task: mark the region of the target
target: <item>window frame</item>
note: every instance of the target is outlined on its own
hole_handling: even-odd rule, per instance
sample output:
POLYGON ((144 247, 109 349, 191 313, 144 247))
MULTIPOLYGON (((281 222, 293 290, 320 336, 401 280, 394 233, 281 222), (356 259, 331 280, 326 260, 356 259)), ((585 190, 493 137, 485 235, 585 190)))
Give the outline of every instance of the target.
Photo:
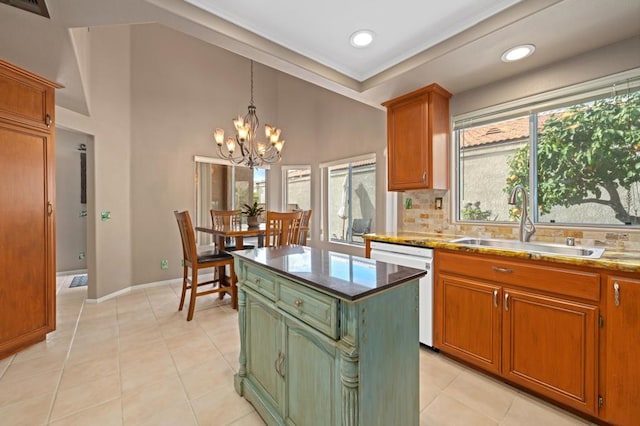
MULTIPOLYGON (((451 156, 451 179, 454 184, 451 189, 451 224, 457 224, 483 226, 513 226, 513 222, 503 221, 463 220, 460 213, 462 202, 460 198, 461 191, 460 142, 459 134, 460 130, 527 115, 531 126, 537 127, 537 113, 591 101, 602 97, 613 96, 626 92, 636 91, 640 89, 640 67, 627 71, 531 96, 458 115, 451 118, 451 139, 453 143, 453 152, 451 156)), ((537 167, 538 131, 529 131, 529 209, 533 221, 538 227, 587 228, 591 230, 600 229, 638 229, 637 225, 593 223, 552 222, 540 222, 537 206, 538 194, 537 167)))
MULTIPOLYGON (((359 248, 364 247, 364 243, 344 240, 335 240, 330 237, 329 228, 329 169, 332 167, 355 163, 361 161, 373 160, 375 168, 374 190, 374 194, 377 193, 377 181, 378 169, 377 156, 375 152, 365 154, 321 163, 319 165, 321 181, 321 207, 320 212, 321 219, 320 240, 327 243, 359 248)), ((349 217, 353 220, 351 211, 353 204, 350 197, 349 208, 349 217)), ((349 193, 351 198, 353 193, 353 189, 349 193)), ((374 203, 374 210, 376 206, 374 203)), ((376 211, 376 218, 378 217, 376 211)))

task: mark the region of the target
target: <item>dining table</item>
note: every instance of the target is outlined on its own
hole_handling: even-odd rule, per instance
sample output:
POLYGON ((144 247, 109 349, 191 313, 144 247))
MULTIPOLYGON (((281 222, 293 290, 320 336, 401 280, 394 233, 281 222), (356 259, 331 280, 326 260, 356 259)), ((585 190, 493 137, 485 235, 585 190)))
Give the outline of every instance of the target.
POLYGON ((264 239, 266 232, 266 223, 261 223, 257 226, 249 226, 246 224, 233 224, 217 225, 210 227, 196 227, 196 230, 202 232, 212 234, 214 237, 215 243, 219 250, 224 250, 227 238, 235 238, 235 249, 238 250, 244 249, 244 237, 258 237, 258 246, 261 247, 264 245, 264 239))

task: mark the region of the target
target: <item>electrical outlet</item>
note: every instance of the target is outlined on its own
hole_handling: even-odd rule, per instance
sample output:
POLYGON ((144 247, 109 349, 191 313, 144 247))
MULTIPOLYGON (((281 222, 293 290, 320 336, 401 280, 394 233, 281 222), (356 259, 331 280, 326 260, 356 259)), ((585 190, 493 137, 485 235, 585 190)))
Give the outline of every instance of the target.
POLYGON ((85 252, 80 252, 78 258, 80 260, 86 259, 85 258, 85 252))
POLYGON ((168 269, 168 260, 161 260, 161 269, 164 270, 168 269))
POLYGON ((181 267, 185 266, 184 265, 184 259, 181 259, 180 263, 181 261, 181 267))

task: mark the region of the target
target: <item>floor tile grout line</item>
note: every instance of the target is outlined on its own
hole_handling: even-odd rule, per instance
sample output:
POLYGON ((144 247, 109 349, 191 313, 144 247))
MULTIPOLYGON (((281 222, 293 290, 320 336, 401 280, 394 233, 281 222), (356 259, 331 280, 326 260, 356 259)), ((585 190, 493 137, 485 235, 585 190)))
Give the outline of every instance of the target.
POLYGON ((85 287, 84 297, 81 304, 77 317, 72 336, 63 365, 62 369, 59 373, 58 380, 54 390, 54 394, 50 405, 46 423, 47 425, 51 422, 51 418, 55 404, 57 400, 60 386, 65 369, 69 360, 70 355, 79 325, 81 316, 86 302, 86 289, 85 287))
MULTIPOLYGON (((168 352, 176 372, 177 377, 180 382, 184 396, 189 407, 194 421, 196 425, 200 425, 196 414, 193 406, 192 405, 186 390, 185 385, 174 358, 167 344, 165 336, 162 334, 161 330, 162 340, 168 352)), ((158 324, 158 317, 154 309, 146 289, 144 291, 150 306, 155 319, 158 324)))

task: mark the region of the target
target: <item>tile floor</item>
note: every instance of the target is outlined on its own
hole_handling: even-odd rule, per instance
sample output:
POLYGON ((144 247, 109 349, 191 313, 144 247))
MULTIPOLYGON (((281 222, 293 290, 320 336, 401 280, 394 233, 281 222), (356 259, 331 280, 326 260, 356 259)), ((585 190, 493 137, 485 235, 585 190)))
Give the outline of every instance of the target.
MULTIPOLYGON (((262 421, 250 404, 236 394, 233 387, 233 375, 238 365, 239 343, 236 312, 230 308, 228 298, 219 302, 215 296, 199 298, 194 321, 186 322, 184 312, 177 312, 179 284, 138 290, 99 304, 85 304, 86 287, 68 289, 72 276, 58 277, 57 331, 49 334, 46 340, 0 362, 0 422, 3 426, 16 425, 263 425, 262 421)), ((423 349, 420 355, 420 425, 583 425, 588 423, 550 405, 482 375, 440 355, 423 349)))

